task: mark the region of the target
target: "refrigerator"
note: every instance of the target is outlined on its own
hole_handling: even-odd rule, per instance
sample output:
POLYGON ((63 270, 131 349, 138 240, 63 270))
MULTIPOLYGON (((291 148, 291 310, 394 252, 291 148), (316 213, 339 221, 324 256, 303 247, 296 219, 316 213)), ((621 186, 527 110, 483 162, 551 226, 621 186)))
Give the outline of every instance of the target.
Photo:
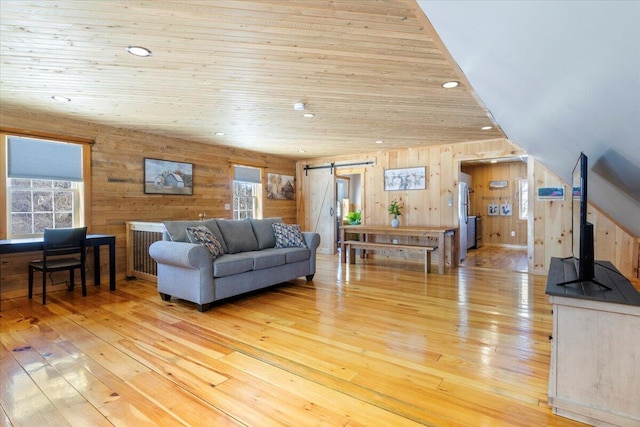
POLYGON ((471 183, 471 176, 465 173, 460 173, 459 182, 459 234, 459 245, 460 261, 465 260, 467 255, 468 241, 469 213, 470 209, 469 202, 469 191, 471 183))

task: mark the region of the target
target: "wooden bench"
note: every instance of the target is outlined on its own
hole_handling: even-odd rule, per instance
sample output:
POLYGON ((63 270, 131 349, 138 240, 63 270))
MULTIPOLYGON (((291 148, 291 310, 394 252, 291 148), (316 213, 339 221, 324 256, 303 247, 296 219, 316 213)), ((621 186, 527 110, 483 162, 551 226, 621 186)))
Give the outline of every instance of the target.
POLYGON ((355 249, 374 250, 388 250, 411 251, 418 251, 424 253, 425 273, 431 272, 431 253, 437 249, 437 246, 427 246, 411 245, 387 243, 369 242, 348 240, 344 242, 347 256, 347 263, 351 264, 355 264, 355 249))

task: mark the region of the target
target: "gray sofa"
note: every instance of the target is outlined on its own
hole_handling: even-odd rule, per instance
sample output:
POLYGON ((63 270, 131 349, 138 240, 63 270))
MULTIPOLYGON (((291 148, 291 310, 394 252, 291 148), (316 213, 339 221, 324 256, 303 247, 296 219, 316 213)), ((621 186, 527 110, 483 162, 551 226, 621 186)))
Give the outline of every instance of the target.
POLYGON ((174 297, 196 303, 199 311, 207 311, 213 302, 288 281, 304 275, 309 282, 314 278, 316 264, 316 251, 320 242, 320 234, 309 232, 301 232, 306 247, 296 247, 276 248, 276 238, 271 224, 283 222, 279 217, 266 219, 186 221, 164 221, 165 232, 162 240, 152 244, 149 249, 149 254, 157 263, 158 290, 163 300, 167 301, 174 297), (222 245, 225 254, 214 259, 206 247, 198 243, 190 243, 187 227, 205 225, 222 245))

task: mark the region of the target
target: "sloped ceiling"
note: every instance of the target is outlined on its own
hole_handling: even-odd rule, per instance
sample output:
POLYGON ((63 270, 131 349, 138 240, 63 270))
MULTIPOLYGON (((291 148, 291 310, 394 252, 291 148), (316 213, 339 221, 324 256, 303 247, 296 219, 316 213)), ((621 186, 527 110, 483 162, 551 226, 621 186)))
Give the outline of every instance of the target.
POLYGON ((419 4, 475 91, 510 140, 521 146, 545 165, 567 181, 571 183, 571 172, 580 151, 589 157, 589 199, 636 236, 640 236, 640 1, 440 1, 418 0, 419 4))
POLYGON ((52 115, 194 141, 301 159, 502 138, 503 134, 465 83, 451 90, 441 87, 448 80, 463 80, 415 0, 179 0, 40 1, 2 0, 0 4, 0 97, 3 109, 27 113, 37 111, 52 115), (126 53, 128 44, 149 47, 153 55, 141 59, 126 53), (294 103, 305 103, 305 112, 315 114, 314 118, 301 118, 302 111, 294 110, 294 103), (64 104, 51 101, 55 94, 72 99, 64 104))
POLYGON ((508 137, 566 180, 580 151, 585 151, 591 162, 589 198, 634 234, 640 235, 640 106, 640 2, 534 1, 319 0, 315 1, 270 0, 92 1, 58 0, 38 1, 0 0, 0 99, 2 111, 37 112, 218 145, 225 145, 299 159, 497 138, 508 137), (129 44, 147 45, 154 53, 150 58, 135 58, 124 51, 129 44), (292 104, 303 101, 316 116, 310 120, 302 119, 292 104), (457 89, 445 90, 440 84, 451 79, 463 81, 457 89), (65 95, 73 99, 67 104, 52 103, 51 95, 65 95), (450 63, 450 53, 459 65, 450 63))

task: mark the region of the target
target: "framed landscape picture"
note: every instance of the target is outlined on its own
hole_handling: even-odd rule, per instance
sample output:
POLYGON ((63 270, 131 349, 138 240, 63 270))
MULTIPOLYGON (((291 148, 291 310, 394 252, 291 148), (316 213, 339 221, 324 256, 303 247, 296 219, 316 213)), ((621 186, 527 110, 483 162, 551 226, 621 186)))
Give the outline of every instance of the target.
POLYGON ((384 170, 384 191, 410 190, 420 190, 426 188, 426 167, 421 167, 406 168, 394 169, 390 169, 384 170))
POLYGON ((147 194, 189 195, 193 195, 193 164, 187 163, 156 159, 148 158, 144 158, 144 193, 147 194))
POLYGON ((293 200, 295 188, 294 185, 294 177, 287 175, 268 173, 267 176, 267 199, 286 200, 293 200))
POLYGON ((489 188, 492 189, 502 189, 507 187, 508 185, 508 181, 506 180, 500 180, 498 181, 489 181, 489 188))
POLYGON ((537 187, 537 196, 538 200, 564 200, 564 186, 557 187, 537 187))

